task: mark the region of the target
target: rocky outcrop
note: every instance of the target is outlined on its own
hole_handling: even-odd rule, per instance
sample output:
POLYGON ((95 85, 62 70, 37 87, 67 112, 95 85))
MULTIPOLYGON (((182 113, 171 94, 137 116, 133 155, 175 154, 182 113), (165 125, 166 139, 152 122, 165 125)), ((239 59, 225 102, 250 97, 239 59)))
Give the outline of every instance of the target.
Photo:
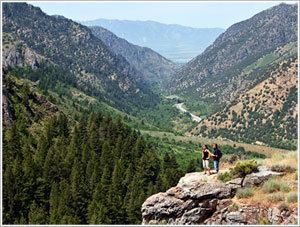
POLYGON ((37 54, 33 51, 26 47, 20 52, 17 51, 14 45, 12 48, 6 49, 2 52, 3 54, 3 67, 6 68, 10 67, 28 65, 32 67, 32 68, 36 68, 44 59, 43 57, 37 54))
MULTIPOLYGON (((283 174, 282 172, 277 172, 271 171, 268 167, 264 166, 259 166, 258 169, 259 171, 255 173, 250 174, 246 176, 243 182, 243 187, 258 186, 260 185, 271 177, 274 176, 279 176, 283 174)), ((236 178, 232 180, 226 183, 226 184, 231 185, 238 185, 238 187, 240 187, 242 182, 242 178, 236 178)))
POLYGON ((221 210, 214 213, 211 217, 204 221, 204 224, 217 225, 226 225, 255 224, 296 224, 298 219, 297 214, 297 209, 292 209, 286 208, 282 209, 279 207, 268 207, 258 204, 253 205, 243 205, 241 206, 235 205, 235 211, 231 207, 227 207, 221 210))
POLYGON ((37 68, 40 64, 42 62, 49 62, 46 58, 38 54, 26 45, 20 41, 15 41, 17 40, 12 41, 12 38, 8 33, 4 34, 4 44, 2 50, 2 64, 3 70, 8 70, 6 69, 12 68, 16 66, 22 67, 23 66, 28 65, 33 68, 37 68))
MULTIPOLYGON (((208 176, 201 173, 189 173, 180 179, 179 183, 165 192, 162 192, 151 196, 143 203, 142 208, 143 224, 201 224, 205 223, 210 224, 221 224, 225 223, 232 224, 252 224, 257 223, 258 218, 257 217, 261 212, 264 213, 268 221, 268 212, 276 212, 274 211, 264 210, 259 207, 253 207, 251 208, 246 206, 234 211, 230 210, 228 206, 233 203, 231 198, 235 196, 236 191, 241 185, 241 179, 238 178, 226 183, 218 182, 216 174, 208 176)), ((280 175, 281 173, 274 172, 265 167, 259 167, 258 172, 248 175, 244 181, 244 186, 257 186, 261 184, 271 177, 280 175)))

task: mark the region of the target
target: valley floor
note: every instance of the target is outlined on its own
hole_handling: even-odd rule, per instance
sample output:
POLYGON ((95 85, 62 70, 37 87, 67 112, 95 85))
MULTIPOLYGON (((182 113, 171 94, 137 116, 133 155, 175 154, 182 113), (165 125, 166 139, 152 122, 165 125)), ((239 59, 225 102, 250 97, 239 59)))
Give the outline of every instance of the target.
POLYGON ((220 145, 227 145, 235 147, 243 147, 246 151, 256 152, 264 154, 268 156, 275 153, 285 153, 290 151, 288 150, 276 148, 260 145, 249 144, 245 143, 237 142, 225 139, 214 139, 206 138, 195 136, 178 136, 173 134, 173 133, 157 131, 141 131, 142 134, 147 134, 156 137, 161 138, 165 138, 174 139, 177 141, 182 141, 187 142, 191 141, 192 142, 201 144, 204 143, 211 145, 211 144, 216 143, 220 145))

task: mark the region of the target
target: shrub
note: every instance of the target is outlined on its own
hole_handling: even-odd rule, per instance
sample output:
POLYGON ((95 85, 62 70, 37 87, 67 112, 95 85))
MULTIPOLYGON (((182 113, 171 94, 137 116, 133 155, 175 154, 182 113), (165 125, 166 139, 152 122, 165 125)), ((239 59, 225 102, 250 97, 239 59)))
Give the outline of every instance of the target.
POLYGON ((243 198, 248 198, 253 196, 254 189, 249 187, 245 188, 239 188, 237 191, 236 196, 238 199, 243 198))
POLYGON ((289 210, 289 206, 284 202, 282 203, 278 206, 278 208, 281 212, 285 210, 288 211, 289 210))
POLYGON ((217 179, 223 182, 226 182, 232 180, 233 178, 233 174, 232 176, 231 172, 227 171, 228 172, 220 173, 219 173, 217 178, 219 178, 217 179))
POLYGON ((279 192, 277 193, 269 194, 267 197, 267 199, 271 202, 275 202, 284 201, 284 199, 285 199, 283 194, 279 192))
POLYGON ((239 207, 237 204, 234 203, 229 206, 228 207, 228 211, 231 212, 238 211, 239 207))
POLYGON ((263 187, 263 191, 267 193, 278 192, 276 191, 289 192, 291 190, 289 186, 284 182, 277 179, 270 179, 264 183, 263 187))
POLYGON ((261 218, 259 222, 259 224, 264 225, 268 225, 272 223, 268 220, 268 219, 264 217, 265 218, 261 218))
POLYGON ((249 174, 253 172, 257 172, 258 170, 258 165, 256 161, 254 160, 245 160, 243 161, 238 161, 231 171, 232 174, 237 177, 244 177, 249 174))
POLYGON ((285 164, 276 164, 278 165, 273 165, 271 168, 272 171, 281 172, 292 173, 296 171, 296 169, 295 168, 285 164))
POLYGON ((227 163, 233 164, 239 159, 241 158, 237 155, 235 154, 229 154, 225 156, 223 160, 225 162, 229 162, 227 163))
POLYGON ((257 172, 258 170, 258 165, 256 161, 254 160, 246 160, 242 161, 238 161, 231 171, 231 174, 236 177, 242 177, 241 186, 243 186, 243 183, 246 176, 247 175, 253 172, 257 172))
POLYGON ((287 197, 287 202, 290 203, 296 203, 298 200, 298 196, 297 192, 290 192, 287 197))

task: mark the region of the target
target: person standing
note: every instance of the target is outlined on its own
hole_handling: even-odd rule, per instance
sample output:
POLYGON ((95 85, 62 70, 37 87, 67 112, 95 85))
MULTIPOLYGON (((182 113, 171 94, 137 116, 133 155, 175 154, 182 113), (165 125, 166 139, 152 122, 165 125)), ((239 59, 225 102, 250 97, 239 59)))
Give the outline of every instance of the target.
POLYGON ((219 163, 221 156, 222 158, 222 153, 218 147, 219 146, 215 143, 216 144, 213 144, 214 153, 213 155, 214 165, 214 169, 217 174, 219 170, 219 163))
POLYGON ((203 145, 202 154, 202 161, 204 170, 204 174, 206 174, 207 171, 209 176, 211 174, 210 172, 209 161, 210 157, 215 156, 208 150, 207 145, 203 145))

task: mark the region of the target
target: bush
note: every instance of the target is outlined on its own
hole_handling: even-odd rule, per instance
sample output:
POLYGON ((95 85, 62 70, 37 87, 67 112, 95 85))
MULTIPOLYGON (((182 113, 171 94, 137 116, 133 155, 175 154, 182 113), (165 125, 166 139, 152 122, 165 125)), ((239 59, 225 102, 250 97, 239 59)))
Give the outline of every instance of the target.
POLYGON ((264 183, 263 187, 263 191, 267 193, 271 193, 279 191, 285 192, 289 192, 291 190, 289 186, 284 182, 277 179, 270 179, 264 183))
POLYGON ((244 177, 249 174, 253 172, 257 172, 258 170, 258 165, 256 161, 254 160, 246 160, 244 161, 238 161, 231 171, 232 174, 237 177, 244 177))
POLYGON ((233 174, 232 176, 231 172, 227 171, 228 172, 220 173, 219 173, 217 178, 219 178, 217 179, 223 182, 227 182, 233 179, 233 174))
POLYGON ((270 225, 271 223, 268 219, 264 217, 265 218, 261 218, 259 222, 259 224, 264 225, 270 225))
POLYGON ((228 211, 231 212, 238 211, 239 207, 237 204, 234 203, 229 206, 228 207, 228 211))
POLYGON ((249 187, 247 188, 239 188, 237 191, 236 196, 238 199, 243 198, 248 198, 253 196, 254 189, 249 187))
POLYGON ((283 194, 279 192, 277 193, 269 194, 267 197, 267 199, 271 202, 275 202, 284 201, 284 199, 285 199, 283 194))
POLYGON ((285 164, 278 164, 271 167, 271 169, 272 171, 279 172, 292 173, 296 171, 296 169, 295 168, 285 164))
POLYGON ((289 210, 289 206, 284 202, 282 203, 278 206, 278 208, 281 212, 285 210, 288 211, 289 210))
POLYGON ((287 197, 287 202, 290 203, 296 203, 298 200, 298 196, 297 192, 290 192, 287 197))

